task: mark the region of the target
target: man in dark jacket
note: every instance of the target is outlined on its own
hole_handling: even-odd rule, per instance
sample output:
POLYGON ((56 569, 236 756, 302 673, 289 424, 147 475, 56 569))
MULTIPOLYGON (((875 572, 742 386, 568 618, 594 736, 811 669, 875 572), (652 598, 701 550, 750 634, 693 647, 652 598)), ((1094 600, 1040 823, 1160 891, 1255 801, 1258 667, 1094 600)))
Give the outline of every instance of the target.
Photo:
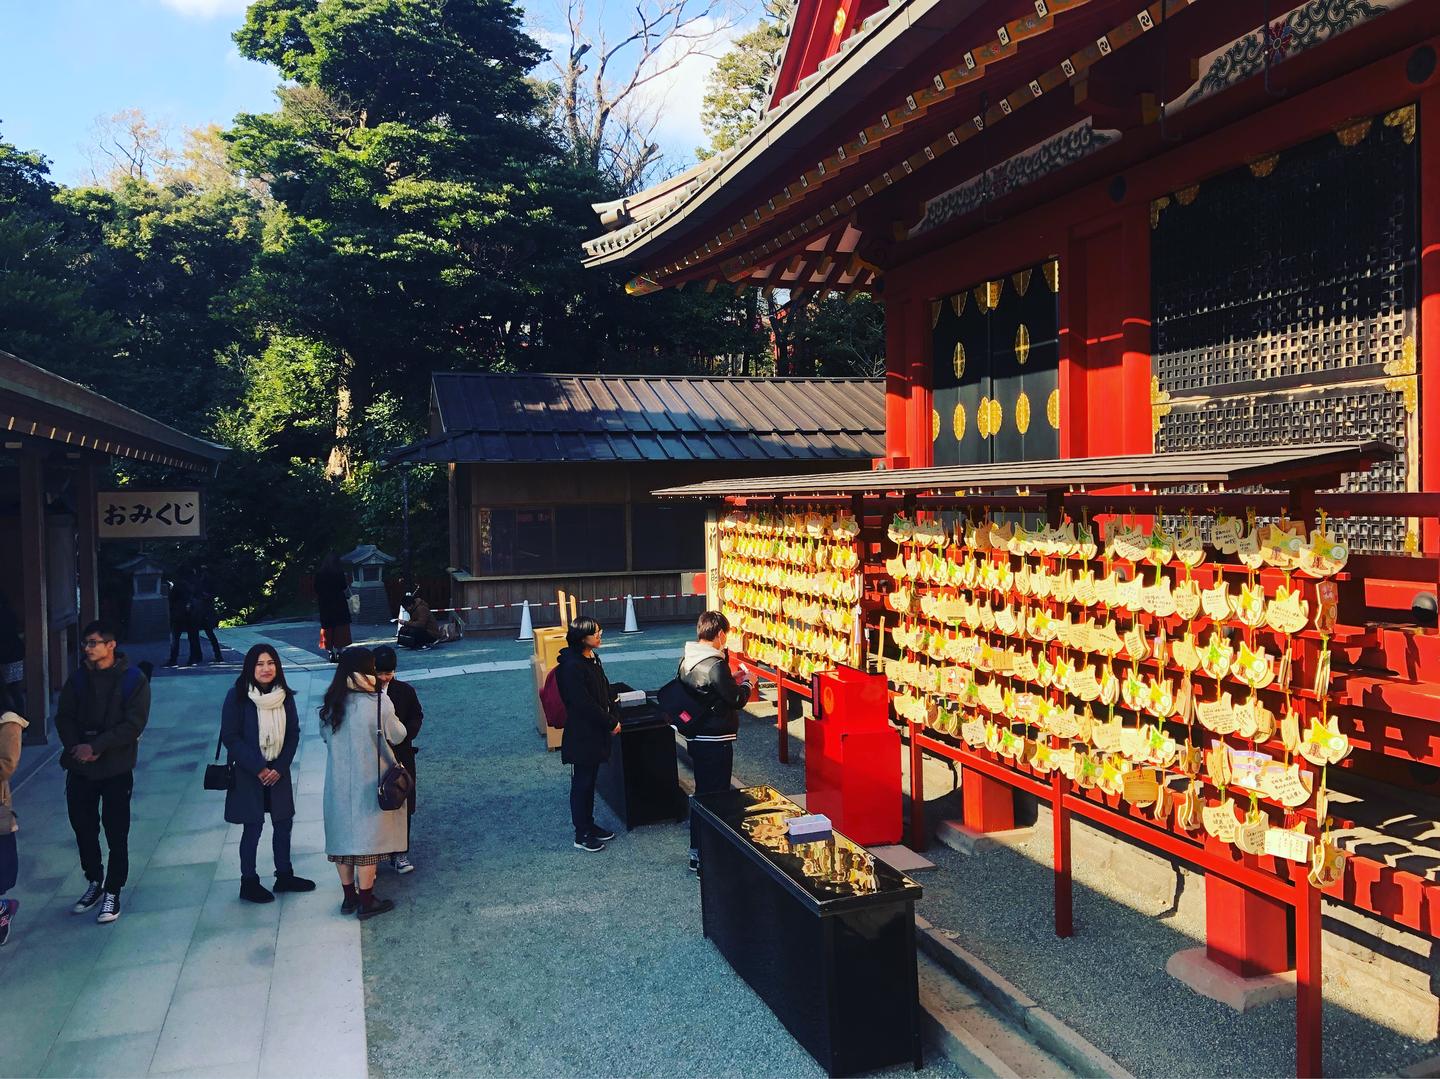
POLYGON ((172 667, 177 666, 181 634, 188 636, 189 649, 188 658, 184 666, 198 666, 202 660, 194 590, 191 582, 186 576, 178 576, 171 581, 167 599, 168 603, 171 641, 170 655, 166 665, 172 667))
MULTIPOLYGON (((696 795, 726 791, 730 787, 733 765, 733 746, 738 734, 739 710, 750 700, 752 683, 742 666, 742 679, 737 682, 731 670, 726 647, 729 625, 726 615, 717 611, 704 611, 697 620, 697 640, 687 642, 678 672, 679 679, 708 709, 687 741, 694 773, 696 795)), ((698 826, 692 812, 689 865, 692 872, 699 872, 698 826)))
POLYGON ((120 916, 120 893, 127 881, 130 805, 139 739, 148 720, 151 696, 149 682, 116 648, 116 632, 108 622, 101 620, 89 623, 81 634, 86 661, 63 686, 54 723, 63 747, 59 762, 67 772, 66 793, 69 816, 88 885, 71 912, 83 913, 100 904, 99 923, 110 924, 120 916), (98 835, 103 825, 109 853, 108 867, 103 863, 98 835))
MULTIPOLYGON (((423 724, 424 713, 413 685, 396 679, 397 657, 395 650, 388 646, 379 646, 373 650, 378 684, 383 688, 392 703, 397 717, 407 730, 403 741, 392 746, 397 760, 418 780, 416 770, 416 754, 419 748, 413 743, 423 724)), ((407 850, 390 856, 390 864, 400 875, 414 872, 415 866, 409 858, 407 850)), ((407 830, 407 836, 413 836, 413 816, 416 806, 416 786, 412 786, 407 801, 407 813, 412 822, 407 830)))
POLYGON ((594 797, 599 768, 610 757, 612 737, 620 731, 615 694, 611 690, 596 650, 601 644, 602 630, 593 618, 581 615, 567 627, 567 646, 558 653, 556 683, 566 710, 566 718, 561 747, 562 762, 573 766, 570 799, 575 848, 588 853, 599 853, 616 835, 597 826, 594 820, 594 797))

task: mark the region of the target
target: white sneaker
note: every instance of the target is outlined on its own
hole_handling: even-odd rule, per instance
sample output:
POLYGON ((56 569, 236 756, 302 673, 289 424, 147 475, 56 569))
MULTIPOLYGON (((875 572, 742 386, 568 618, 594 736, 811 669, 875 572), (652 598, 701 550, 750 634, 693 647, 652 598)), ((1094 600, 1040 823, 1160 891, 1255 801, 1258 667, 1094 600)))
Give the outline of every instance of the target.
POLYGON ((115 922, 120 916, 120 898, 118 893, 105 892, 102 899, 100 912, 97 917, 97 923, 102 924, 109 924, 115 922))
POLYGON ((391 861, 392 868, 399 874, 408 874, 414 872, 416 868, 407 855, 402 853, 392 856, 391 861))

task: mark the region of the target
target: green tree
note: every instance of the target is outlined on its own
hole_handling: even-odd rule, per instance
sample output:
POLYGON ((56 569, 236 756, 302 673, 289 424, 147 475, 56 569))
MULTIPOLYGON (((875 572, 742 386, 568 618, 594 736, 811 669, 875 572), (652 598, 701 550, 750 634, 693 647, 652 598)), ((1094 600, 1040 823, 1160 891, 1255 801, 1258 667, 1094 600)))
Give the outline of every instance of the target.
POLYGON ((87 222, 54 201, 59 188, 50 180, 45 158, 0 140, 0 349, 87 384, 128 336, 125 328, 96 302, 91 254, 97 240, 87 222))
POLYGON ((768 0, 763 6, 766 15, 755 28, 736 39, 732 48, 720 57, 708 77, 701 113, 702 126, 710 141, 709 147, 697 148, 696 153, 702 160, 733 147, 761 121, 768 106, 769 90, 777 69, 775 59, 785 44, 784 25, 793 12, 794 0, 768 0))

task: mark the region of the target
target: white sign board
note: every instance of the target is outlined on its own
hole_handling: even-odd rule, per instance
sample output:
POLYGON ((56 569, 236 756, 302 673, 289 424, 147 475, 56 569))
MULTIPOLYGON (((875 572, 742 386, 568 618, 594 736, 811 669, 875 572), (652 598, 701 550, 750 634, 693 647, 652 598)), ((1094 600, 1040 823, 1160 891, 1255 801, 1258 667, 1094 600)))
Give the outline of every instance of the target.
POLYGON ((186 539, 203 537, 204 531, 201 492, 193 489, 168 491, 123 489, 99 492, 97 509, 98 535, 100 539, 186 539))

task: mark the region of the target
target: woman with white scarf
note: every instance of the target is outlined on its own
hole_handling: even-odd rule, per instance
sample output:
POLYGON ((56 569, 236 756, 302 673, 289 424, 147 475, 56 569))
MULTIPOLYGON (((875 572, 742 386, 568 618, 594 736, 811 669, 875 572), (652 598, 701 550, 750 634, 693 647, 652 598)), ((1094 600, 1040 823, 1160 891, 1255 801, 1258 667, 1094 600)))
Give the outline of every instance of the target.
POLYGON ((328 860, 336 865, 344 897, 340 912, 365 920, 393 909, 394 901, 376 897, 373 892, 377 865, 391 855, 405 851, 408 846, 407 810, 403 803, 397 810, 381 810, 378 798, 379 779, 396 760, 391 746, 402 741, 407 733, 388 696, 378 687, 374 656, 367 647, 351 646, 340 654, 336 671, 320 710, 321 733, 328 750, 324 797, 325 843, 328 860))
POLYGON ((271 820, 275 879, 274 892, 305 892, 314 890, 315 882, 294 875, 290 849, 295 808, 291 769, 299 742, 299 719, 294 697, 286 682, 278 653, 270 644, 257 644, 248 651, 235 685, 228 693, 222 712, 221 741, 227 749, 233 777, 226 799, 225 820, 244 826, 240 846, 241 873, 240 899, 258 903, 273 902, 275 894, 260 883, 256 863, 259 841, 267 812, 271 820))

